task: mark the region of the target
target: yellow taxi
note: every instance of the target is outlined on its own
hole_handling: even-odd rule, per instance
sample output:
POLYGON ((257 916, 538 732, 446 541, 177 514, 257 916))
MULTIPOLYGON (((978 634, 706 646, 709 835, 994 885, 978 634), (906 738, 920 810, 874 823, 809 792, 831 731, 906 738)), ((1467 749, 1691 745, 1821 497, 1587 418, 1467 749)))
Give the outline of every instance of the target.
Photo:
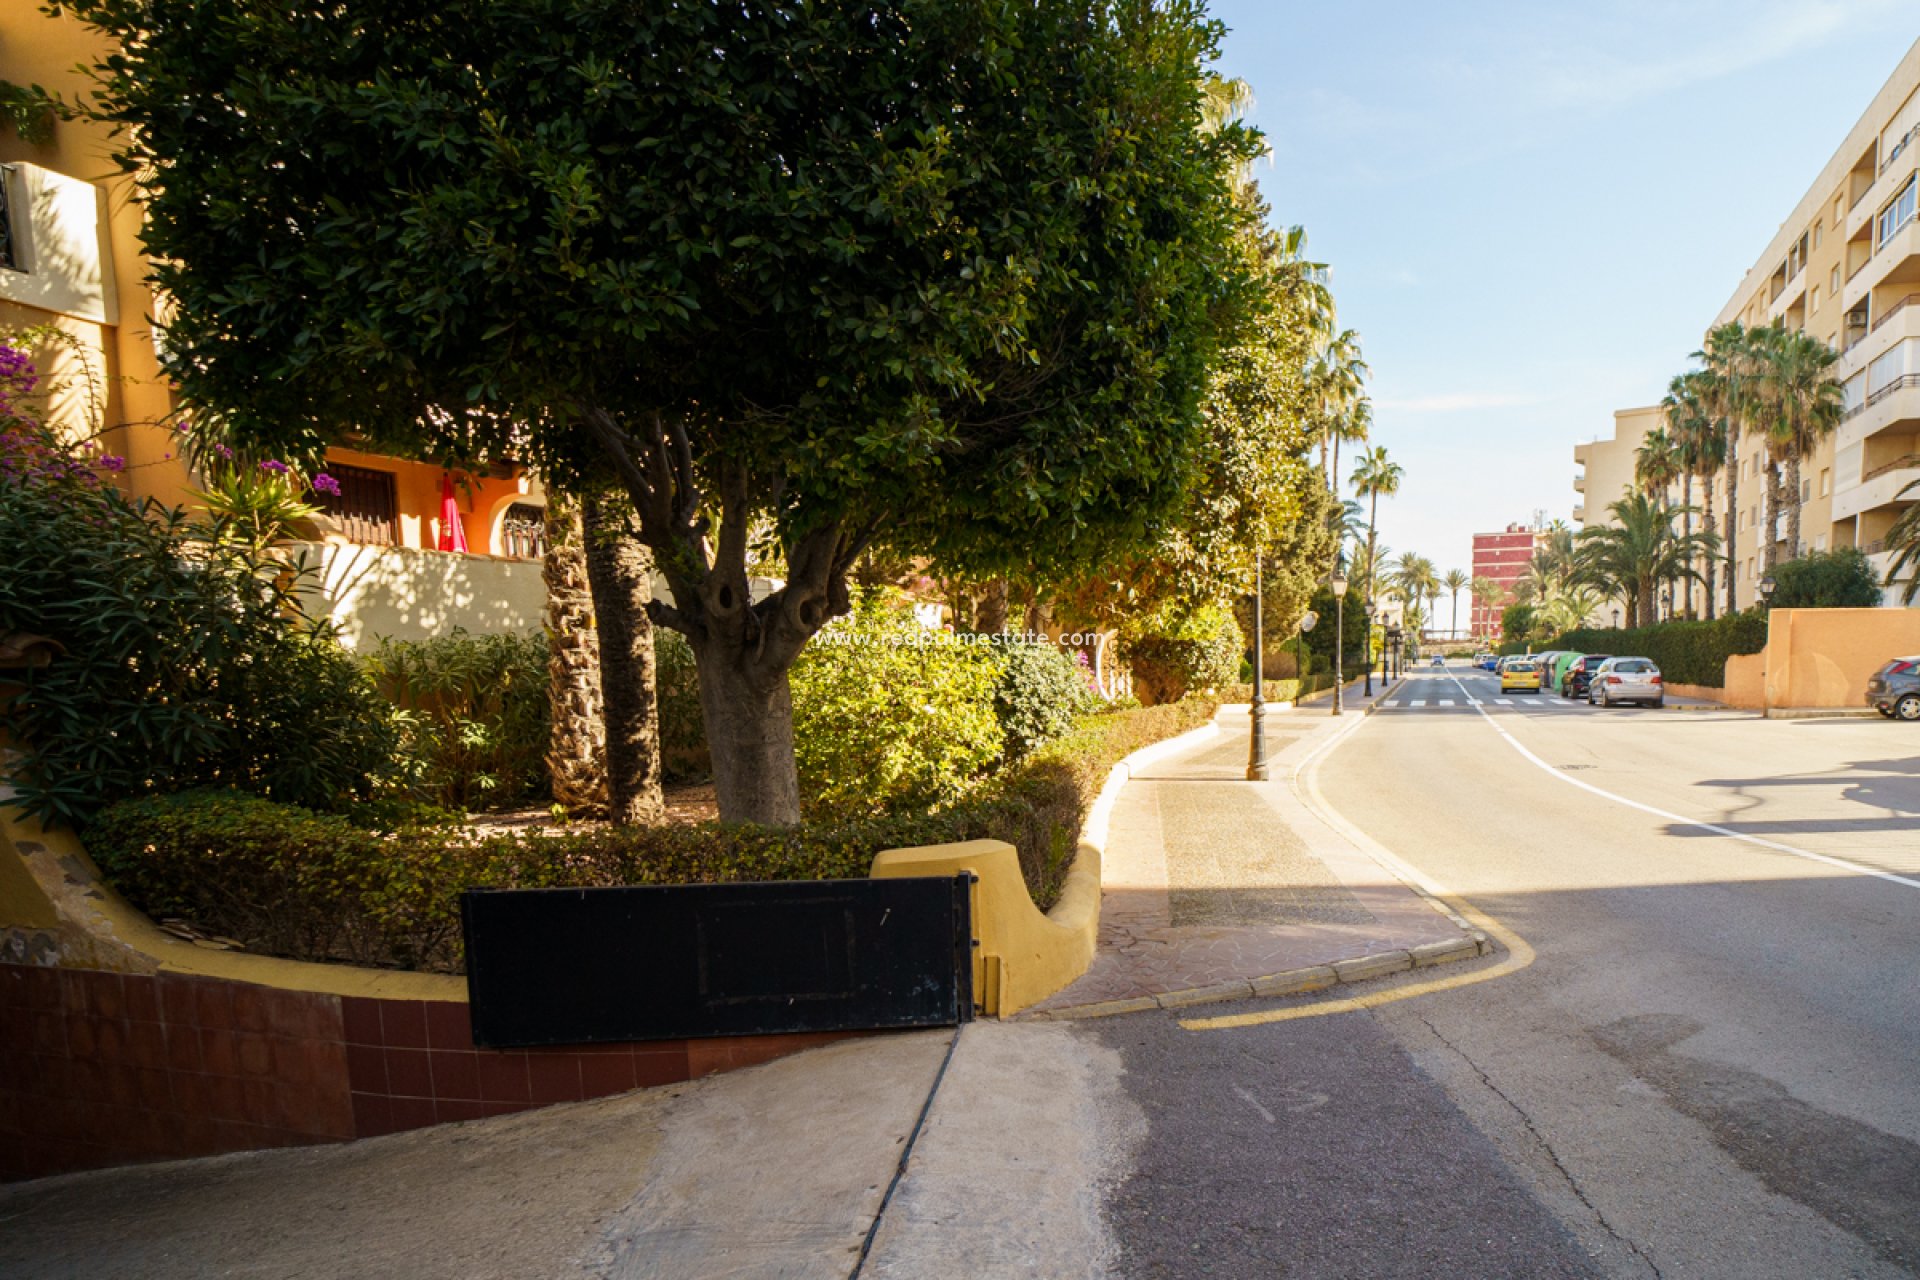
POLYGON ((1530 660, 1510 659, 1500 668, 1500 688, 1502 693, 1520 691, 1539 692, 1541 687, 1541 676, 1538 666, 1530 660))

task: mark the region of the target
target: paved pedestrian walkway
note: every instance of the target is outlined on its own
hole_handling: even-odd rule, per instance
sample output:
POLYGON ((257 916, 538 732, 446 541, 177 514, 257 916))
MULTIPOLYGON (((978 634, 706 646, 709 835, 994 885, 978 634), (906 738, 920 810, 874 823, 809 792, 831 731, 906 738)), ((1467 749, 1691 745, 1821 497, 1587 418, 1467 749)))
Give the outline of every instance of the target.
POLYGON ((1389 953, 1461 942, 1460 924, 1320 820, 1297 791, 1294 768, 1366 709, 1370 699, 1349 692, 1343 717, 1331 717, 1327 703, 1269 711, 1266 726, 1271 781, 1246 782, 1250 721, 1243 709, 1222 711, 1217 735, 1147 767, 1124 786, 1113 809, 1103 866, 1103 899, 1098 951, 1087 975, 1038 1006, 1036 1013, 1058 1016, 1122 1010, 1126 1002, 1161 1003, 1246 996, 1263 977, 1389 953))

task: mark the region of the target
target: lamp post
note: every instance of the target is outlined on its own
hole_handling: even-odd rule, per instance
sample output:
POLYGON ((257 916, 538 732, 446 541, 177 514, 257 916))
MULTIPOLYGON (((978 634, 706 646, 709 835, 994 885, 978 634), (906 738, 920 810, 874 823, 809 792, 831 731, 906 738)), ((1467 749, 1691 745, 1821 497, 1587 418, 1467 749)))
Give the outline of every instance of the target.
POLYGON ((1613 629, 1619 629, 1621 621, 1621 611, 1617 606, 1612 609, 1613 629))
POLYGON ((1672 620, 1673 616, 1672 588, 1667 588, 1662 590, 1661 601, 1663 620, 1672 620))
POLYGON ((1769 573, 1759 582, 1759 589, 1764 607, 1770 608, 1770 600, 1777 587, 1776 579, 1769 573))
POLYGON ((1337 567, 1331 579, 1331 584, 1336 603, 1336 625, 1333 645, 1335 660, 1335 681, 1331 714, 1337 716, 1342 713, 1343 650, 1344 646, 1343 603, 1349 580, 1337 567))
POLYGON ((1364 611, 1366 622, 1365 656, 1366 660, 1366 680, 1365 695, 1370 698, 1373 692, 1372 681, 1374 658, 1372 647, 1371 627, 1375 611, 1374 602, 1370 599, 1364 602, 1364 611))
POLYGON ((1250 744, 1246 778, 1250 781, 1266 781, 1269 775, 1264 736, 1263 658, 1262 555, 1256 550, 1254 594, 1253 599, 1253 686, 1250 709, 1250 744))

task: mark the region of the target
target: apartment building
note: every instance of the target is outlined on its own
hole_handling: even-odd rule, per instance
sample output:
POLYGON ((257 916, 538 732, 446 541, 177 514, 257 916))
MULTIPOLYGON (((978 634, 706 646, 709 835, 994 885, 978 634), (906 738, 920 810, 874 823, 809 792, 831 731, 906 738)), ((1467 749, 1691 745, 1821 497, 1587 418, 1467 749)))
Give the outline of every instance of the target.
POLYGON ((1524 575, 1535 549, 1544 538, 1543 531, 1530 525, 1511 523, 1503 531, 1473 534, 1471 577, 1491 580, 1502 588, 1502 596, 1490 602, 1473 601, 1470 626, 1473 635, 1499 638, 1501 610, 1513 600, 1513 587, 1524 575))
MULTIPOLYGON (((1765 521, 1765 441, 1749 436, 1737 445, 1738 502, 1732 533, 1737 566, 1731 607, 1744 608, 1756 602, 1769 540, 1780 559, 1840 547, 1860 547, 1883 575, 1891 558, 1883 541, 1890 525, 1920 494, 1901 491, 1920 478, 1920 305, 1920 238, 1920 41, 1916 41, 1787 217, 1711 325, 1737 321, 1751 328, 1776 323, 1812 334, 1843 354, 1836 373, 1845 388, 1845 420, 1801 465, 1801 546, 1787 547, 1784 511, 1773 529, 1765 521)), ((1575 456, 1588 470, 1575 487, 1583 490, 1582 523, 1604 523, 1604 506, 1632 483, 1632 449, 1619 429, 1614 441, 1576 447, 1575 456)), ((1616 422, 1643 433, 1660 421, 1657 408, 1616 413, 1616 422)), ((1716 580, 1717 599, 1727 608, 1724 584, 1716 580)))
MULTIPOLYGON (((158 363, 165 303, 150 291, 140 239, 141 212, 112 158, 112 140, 103 126, 63 119, 41 143, 0 126, 0 334, 34 331, 50 420, 74 439, 95 439, 125 463, 115 479, 133 496, 186 507, 203 480, 193 474, 171 427, 175 399, 158 363)), ((313 495, 327 508, 309 558, 319 566, 315 589, 349 645, 384 635, 416 638, 459 626, 474 632, 538 628, 545 595, 540 573, 544 495, 534 478, 511 466, 470 473, 354 448, 350 424, 343 424, 339 445, 326 456, 327 472, 340 482, 340 493, 313 495)), ((44 87, 72 101, 88 87, 79 67, 107 53, 102 37, 70 16, 51 17, 23 4, 0 15, 0 81, 44 87)))
POLYGON ((1574 477, 1573 488, 1582 496, 1572 511, 1575 523, 1583 528, 1615 524, 1608 506, 1636 487, 1637 452, 1648 433, 1664 426, 1665 412, 1657 406, 1616 410, 1613 436, 1574 446, 1575 463, 1582 469, 1574 477))

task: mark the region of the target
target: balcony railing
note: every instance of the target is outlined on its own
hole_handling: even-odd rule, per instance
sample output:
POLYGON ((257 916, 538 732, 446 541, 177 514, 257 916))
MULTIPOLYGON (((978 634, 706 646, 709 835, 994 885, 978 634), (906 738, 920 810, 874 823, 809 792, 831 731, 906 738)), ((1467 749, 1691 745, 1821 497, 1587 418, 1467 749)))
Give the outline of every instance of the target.
POLYGON ((1884 539, 1876 539, 1860 546, 1862 553, 1868 555, 1877 554, 1886 551, 1886 544, 1884 539))
POLYGON ((1873 406, 1896 392, 1909 387, 1920 386, 1920 374, 1905 374, 1872 391, 1865 399, 1862 408, 1873 406))
POLYGON ((1862 473, 1861 482, 1864 483, 1878 477, 1895 471, 1920 467, 1920 456, 1908 455, 1904 457, 1875 467, 1862 473))
POLYGON ((1909 294, 1890 306, 1871 323, 1869 331, 1876 331, 1886 322, 1910 304, 1920 301, 1920 294, 1909 294))

